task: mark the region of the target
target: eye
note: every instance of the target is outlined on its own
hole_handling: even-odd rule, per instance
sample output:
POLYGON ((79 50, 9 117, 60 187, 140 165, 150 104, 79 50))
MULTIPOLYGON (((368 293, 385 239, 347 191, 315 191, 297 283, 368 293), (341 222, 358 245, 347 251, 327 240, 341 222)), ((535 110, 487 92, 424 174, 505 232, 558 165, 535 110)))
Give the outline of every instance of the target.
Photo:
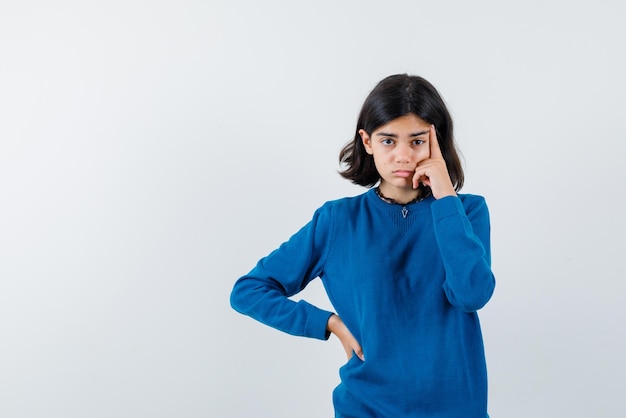
POLYGON ((385 145, 392 145, 394 144, 394 140, 390 138, 385 138, 381 140, 381 143, 385 145))
POLYGON ((420 145, 424 143, 425 141, 421 139, 415 139, 413 142, 414 145, 420 145))

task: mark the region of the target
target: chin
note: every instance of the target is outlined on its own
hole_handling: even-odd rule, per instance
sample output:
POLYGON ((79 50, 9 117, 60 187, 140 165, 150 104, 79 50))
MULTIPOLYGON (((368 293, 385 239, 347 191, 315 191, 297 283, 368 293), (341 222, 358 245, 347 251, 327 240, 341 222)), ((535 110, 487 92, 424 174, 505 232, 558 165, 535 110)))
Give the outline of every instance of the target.
POLYGON ((399 179, 395 179, 395 181, 389 182, 389 183, 395 187, 403 189, 413 189, 412 184, 412 179, 405 179, 401 178, 399 179))

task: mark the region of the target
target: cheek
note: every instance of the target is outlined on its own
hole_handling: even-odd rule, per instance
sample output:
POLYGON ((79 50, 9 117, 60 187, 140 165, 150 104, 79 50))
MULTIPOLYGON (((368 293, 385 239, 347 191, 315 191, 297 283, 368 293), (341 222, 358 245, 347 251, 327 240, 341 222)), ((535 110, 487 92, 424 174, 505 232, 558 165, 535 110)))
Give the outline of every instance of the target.
POLYGON ((385 162, 384 158, 381 155, 377 154, 373 154, 373 158, 374 164, 377 169, 383 166, 384 166, 385 162))
POLYGON ((381 166, 387 164, 392 158, 392 157, 391 153, 385 152, 384 151, 384 150, 377 149, 371 154, 373 159, 376 166, 381 166))
POLYGON ((417 154, 418 160, 421 161, 430 158, 430 150, 428 147, 424 147, 420 149, 417 154))

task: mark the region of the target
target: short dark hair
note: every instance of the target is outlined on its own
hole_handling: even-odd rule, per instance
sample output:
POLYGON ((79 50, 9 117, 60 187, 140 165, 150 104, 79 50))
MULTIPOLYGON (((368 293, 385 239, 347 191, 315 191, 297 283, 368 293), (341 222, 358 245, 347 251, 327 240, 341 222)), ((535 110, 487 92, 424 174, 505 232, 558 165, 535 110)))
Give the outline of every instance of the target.
MULTIPOLYGON (((403 74, 398 74, 387 77, 378 83, 365 100, 359 115, 354 138, 344 146, 339 155, 339 162, 345 166, 344 170, 339 172, 342 176, 356 184, 371 188, 381 179, 374 163, 373 156, 367 153, 359 133, 361 128, 371 135, 373 131, 396 118, 410 114, 414 114, 426 122, 435 126, 438 141, 453 185, 456 191, 460 190, 464 181, 464 175, 459 156, 454 140, 452 118, 441 96, 432 84, 422 77, 403 74)), ((425 192, 430 193, 428 186, 419 186, 426 189, 425 192)))

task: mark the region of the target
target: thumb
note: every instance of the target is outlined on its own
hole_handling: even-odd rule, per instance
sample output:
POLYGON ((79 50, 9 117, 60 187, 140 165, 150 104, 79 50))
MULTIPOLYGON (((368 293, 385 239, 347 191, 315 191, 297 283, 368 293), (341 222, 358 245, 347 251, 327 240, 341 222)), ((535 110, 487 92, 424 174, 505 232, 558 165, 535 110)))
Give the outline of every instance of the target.
POLYGON ((359 344, 355 342, 355 346, 354 344, 353 349, 354 352, 361 361, 365 361, 364 354, 362 348, 359 344))

